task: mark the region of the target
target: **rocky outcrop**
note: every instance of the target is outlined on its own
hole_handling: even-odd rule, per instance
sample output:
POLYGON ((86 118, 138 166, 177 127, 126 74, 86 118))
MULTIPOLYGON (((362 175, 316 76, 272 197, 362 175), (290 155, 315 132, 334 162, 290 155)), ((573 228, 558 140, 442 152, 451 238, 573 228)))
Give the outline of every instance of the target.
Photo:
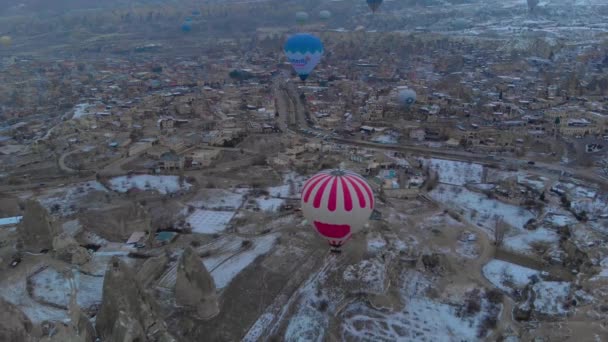
POLYGON ((96 319, 96 328, 98 336, 105 341, 115 341, 119 342, 126 341, 176 341, 168 332, 166 324, 158 313, 158 307, 154 299, 146 292, 136 276, 136 272, 123 263, 119 258, 114 257, 106 273, 103 288, 102 304, 96 319))
POLYGON ((149 231, 151 226, 151 222, 149 214, 142 206, 137 203, 131 202, 123 202, 118 205, 113 207, 95 210, 91 209, 83 213, 78 219, 87 230, 94 233, 107 240, 117 242, 123 242, 127 240, 133 232, 142 231, 149 231))
POLYGON ((219 302, 214 281, 199 257, 189 246, 183 254, 178 267, 175 292, 176 301, 177 305, 190 309, 195 311, 197 316, 202 319, 209 319, 219 314, 219 302))
POLYGON ((165 269, 169 260, 165 254, 147 259, 137 272, 137 278, 144 287, 146 287, 155 280, 159 278, 165 269))
POLYGON ((25 314, 14 305, 6 301, 0 296, 0 341, 22 341, 24 342, 35 341, 32 335, 33 333, 33 324, 25 315, 25 314))
POLYGON ((75 239, 66 233, 62 233, 54 237, 52 245, 53 245, 53 251, 56 257, 57 258, 66 262, 78 265, 82 265, 88 262, 91 258, 91 256, 87 249, 80 246, 75 239))
POLYGON ((54 225, 46 209, 36 201, 31 200, 26 203, 25 213, 23 214, 23 219, 18 226, 18 234, 25 250, 31 252, 39 252, 43 250, 50 250, 52 247, 53 238, 56 232, 54 225))

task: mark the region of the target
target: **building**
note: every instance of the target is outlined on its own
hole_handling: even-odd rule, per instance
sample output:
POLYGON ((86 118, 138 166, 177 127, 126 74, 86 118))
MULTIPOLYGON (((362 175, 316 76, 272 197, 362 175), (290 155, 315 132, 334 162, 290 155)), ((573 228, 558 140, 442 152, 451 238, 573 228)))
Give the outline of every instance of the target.
POLYGON ((426 133, 425 130, 420 128, 421 129, 414 129, 410 131, 409 135, 410 139, 417 141, 424 141, 426 137, 426 133))
POLYGON ((158 167, 162 170, 180 170, 184 168, 185 158, 178 155, 174 151, 169 151, 161 155, 158 161, 158 167))

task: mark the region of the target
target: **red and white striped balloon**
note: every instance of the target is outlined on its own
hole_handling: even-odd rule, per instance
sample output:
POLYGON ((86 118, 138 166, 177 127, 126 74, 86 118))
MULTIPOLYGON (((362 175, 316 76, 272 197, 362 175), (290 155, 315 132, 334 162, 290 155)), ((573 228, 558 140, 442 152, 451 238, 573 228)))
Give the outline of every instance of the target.
POLYGON ((374 198, 372 189, 364 178, 357 174, 346 170, 326 170, 320 172, 309 179, 304 185, 301 199, 302 209, 304 216, 320 235, 328 239, 331 246, 337 248, 344 244, 354 233, 362 229, 372 213, 374 206, 374 198))

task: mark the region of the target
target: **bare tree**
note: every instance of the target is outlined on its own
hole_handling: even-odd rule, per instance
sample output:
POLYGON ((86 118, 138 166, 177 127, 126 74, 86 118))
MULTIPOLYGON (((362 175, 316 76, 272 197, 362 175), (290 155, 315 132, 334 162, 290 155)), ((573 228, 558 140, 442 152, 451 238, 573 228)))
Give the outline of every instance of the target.
POLYGON ((503 217, 500 217, 496 219, 495 224, 494 234, 495 244, 498 248, 501 246, 504 240, 505 235, 508 230, 508 224, 504 221, 503 217))

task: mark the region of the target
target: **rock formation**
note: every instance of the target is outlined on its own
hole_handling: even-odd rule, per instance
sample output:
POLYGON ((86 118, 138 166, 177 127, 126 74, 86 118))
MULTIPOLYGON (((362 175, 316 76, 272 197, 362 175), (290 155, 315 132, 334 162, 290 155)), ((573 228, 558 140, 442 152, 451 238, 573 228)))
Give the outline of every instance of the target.
POLYGON ((34 330, 32 322, 25 316, 25 314, 14 305, 6 301, 0 296, 0 341, 22 341, 24 342, 35 341, 32 335, 34 330))
POLYGON ((161 276, 166 267, 169 260, 165 254, 155 257, 150 258, 145 261, 138 271, 136 276, 138 280, 142 285, 142 286, 146 287, 156 279, 161 276))
POLYGON ((78 265, 82 265, 88 262, 91 257, 89 252, 85 248, 81 247, 75 239, 66 233, 61 233, 53 238, 53 249, 54 253, 57 258, 66 262, 78 265))
POLYGON ((50 250, 52 247, 53 238, 56 232, 55 228, 46 209, 36 201, 30 199, 26 204, 25 212, 23 216, 23 219, 18 226, 19 237, 23 244, 23 248, 27 251, 34 252, 39 252, 43 250, 50 250))
POLYGON ((98 235, 107 240, 117 242, 123 242, 127 240, 133 232, 140 231, 148 231, 151 225, 150 218, 146 210, 140 204, 133 202, 122 202, 113 207, 101 209, 91 209, 86 211, 79 218, 86 230, 90 231, 98 235))
POLYGON ((96 319, 96 328, 98 336, 105 341, 115 341, 119 342, 126 341, 176 341, 167 331, 166 324, 158 313, 158 306, 154 300, 144 289, 136 277, 136 272, 123 263, 118 257, 114 257, 106 273, 103 288, 102 304, 96 319))
POLYGON ((195 310, 198 317, 202 319, 208 319, 216 316, 219 312, 219 302, 214 281, 197 254, 189 246, 183 254, 178 267, 175 293, 177 304, 186 308, 195 310))

